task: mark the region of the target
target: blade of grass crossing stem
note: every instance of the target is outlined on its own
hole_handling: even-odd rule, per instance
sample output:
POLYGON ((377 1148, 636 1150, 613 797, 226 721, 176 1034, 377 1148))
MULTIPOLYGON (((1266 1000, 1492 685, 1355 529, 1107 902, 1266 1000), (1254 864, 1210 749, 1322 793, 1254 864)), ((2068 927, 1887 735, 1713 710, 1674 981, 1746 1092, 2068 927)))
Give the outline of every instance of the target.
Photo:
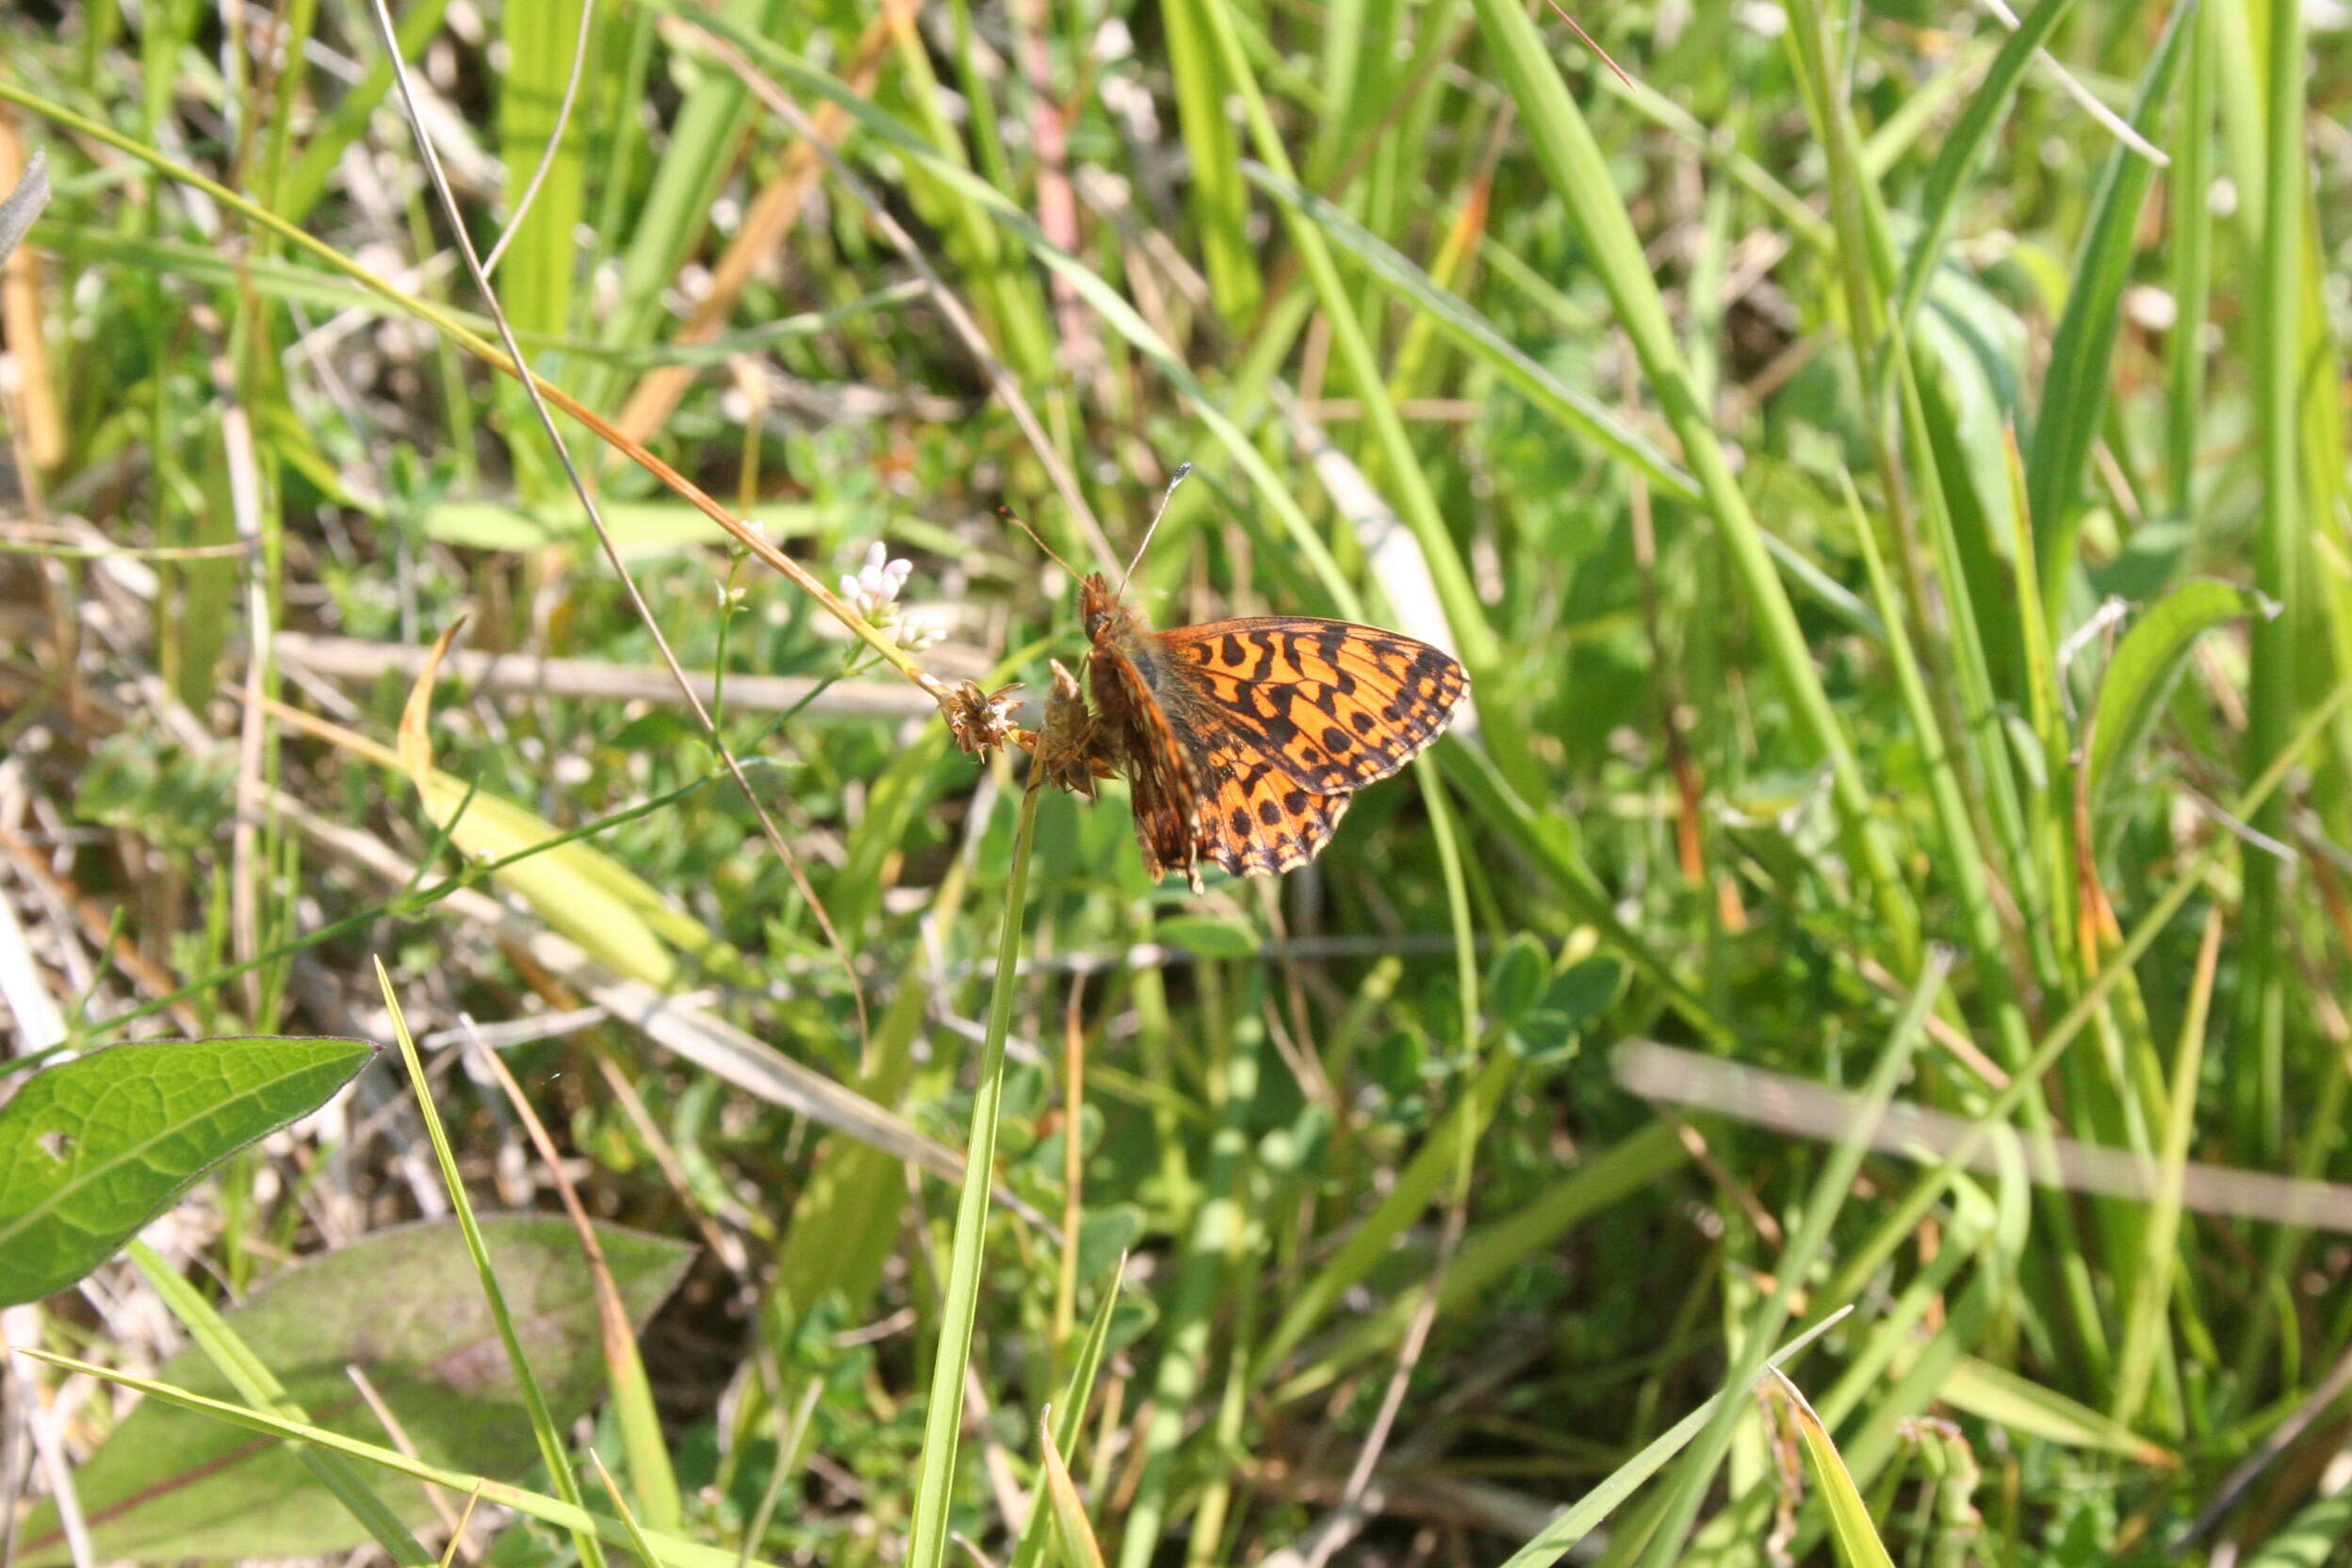
POLYGON ((1025 892, 1039 796, 1040 773, 1023 792, 1006 890, 970 1132, 926 1412, 906 1568, 939 1568, 945 1558, 965 1385, 977 1309, 1008 1033, 1016 992, 1025 892))
POLYGON ((1161 1330, 1163 1349, 1153 1386, 1152 1416, 1142 1434, 1143 1468, 1122 1527, 1119 1568, 1148 1568, 1168 1513, 1177 1449, 1209 1365, 1210 1344, 1232 1249, 1250 1222, 1247 1208, 1254 1107, 1258 1096, 1260 1046, 1257 1034, 1227 1030, 1222 1033, 1223 1061, 1210 1063, 1210 1094, 1218 1115, 1203 1176, 1206 1196, 1194 1213, 1173 1299, 1161 1330))
MULTIPOLYGON (((1085 1418, 1106 1351, 1109 1334, 1125 1277, 1126 1257, 1124 1253, 1102 1287, 1102 1294, 1063 1393, 1052 1438, 1062 1454, 1073 1453, 1082 1435, 1085 1418)), ((1007 1568, 1036 1568, 1047 1541, 1051 1511, 1040 1501, 1033 1500, 1032 1510, 1007 1568)))
MULTIPOLYGON (((641 1562, 655 1562, 659 1558, 653 1545, 629 1507, 621 1490, 595 1448, 588 1448, 588 1456, 641 1562)), ((778 1463, 782 1463, 785 1456, 779 1453, 778 1463)))
MULTIPOLYGON (((1746 1387, 1763 1367, 1764 1347, 1779 1335, 1813 1263, 1824 1246, 1866 1152, 1869 1135, 1882 1117, 1924 1035, 1926 1021, 1941 994, 1952 956, 1939 949, 1932 951, 1860 1096, 1864 1106, 1842 1140, 1831 1151, 1812 1186, 1802 1219, 1786 1243, 1775 1275, 1775 1288, 1762 1298, 1754 1322, 1747 1327, 1735 1382, 1746 1387)), ((1723 1408, 1682 1459, 1674 1491, 1644 1560, 1652 1568, 1671 1568, 1680 1560, 1689 1533, 1733 1438, 1742 1408, 1735 1405, 1723 1408)))
MULTIPOLYGON (((1319 228, 1295 208, 1284 207, 1288 229, 1322 310, 1335 353, 1387 466, 1398 511, 1421 547, 1456 641, 1455 651, 1475 678, 1495 670, 1500 647, 1437 503, 1436 495, 1387 389, 1387 382, 1319 228)), ((1286 150, 1245 56, 1227 0, 1200 0, 1201 10, 1245 112, 1259 158, 1282 180, 1297 183, 1286 150)))
POLYGON ((609 1387, 609 1413, 621 1433, 628 1471, 640 1498, 640 1507, 657 1528, 675 1533, 682 1520, 679 1493, 638 1340, 596 1230, 543 1122, 502 1056, 468 1027, 470 1042, 521 1119, 530 1141, 557 1184, 589 1267, 609 1387))
MULTIPOLYGON (((1990 1136, 2016 1114, 2032 1089, 2105 1004, 2108 998, 2237 841, 2217 831, 2196 852, 2106 960, 2105 967, 2045 1035, 2033 1053, 1969 1127, 1889 1211, 1863 1244, 1848 1250, 1836 1276, 1815 1299, 1824 1303, 1849 1298, 1915 1232, 1921 1220, 1990 1136)), ((2345 681, 2299 727, 2292 743, 2262 775, 2225 808, 2229 816, 2244 821, 2278 788, 2300 757, 2352 702, 2352 680, 2345 681)))
POLYGON ((1597 400, 1568 385, 1507 339, 1488 318, 1332 204, 1252 160, 1242 165, 1251 181, 1289 208, 1304 215, 1364 266, 1368 275, 1397 298, 1416 309, 1415 320, 1429 324, 1527 397, 1542 412, 1639 469, 1651 483, 1677 501, 1695 506, 1702 498, 1695 482, 1649 441, 1597 400))
MULTIPOLYGON (((569 1507, 585 1511, 576 1475, 571 1470, 562 1437, 528 1362, 503 1292, 498 1283, 420 1058, 386 970, 378 957, 375 968, 418 1107, 443 1173, 448 1192, 508 1361, 515 1379, 541 1456, 558 1497, 569 1507)), ((602 1548, 593 1529, 576 1527, 571 1533, 585 1568, 606 1568, 602 1548)))
POLYGON ((1828 765, 1844 844, 1873 897, 1893 968, 1900 972, 1918 969, 1919 916, 1897 873, 1889 847, 1873 829, 1870 796, 1853 747, 1831 704, 1792 607, 1683 360, 1653 271, 1601 152, 1527 9, 1512 0, 1472 0, 1493 60, 1519 108, 1523 126, 1610 300, 1664 414, 1673 425, 1743 590, 1768 659, 1785 693, 1799 739, 1811 757, 1828 765))
MULTIPOLYGON (((306 1423, 309 1415, 287 1396, 280 1381, 207 1301, 143 1241, 132 1240, 124 1250, 149 1283, 247 1405, 306 1423)), ((434 1563, 434 1556, 418 1542, 387 1503, 371 1489, 347 1456, 310 1446, 300 1446, 296 1452, 319 1483, 348 1510, 393 1561, 407 1568, 434 1563)))
POLYGON ((1503 1564, 1503 1568, 1544 1568, 1565 1556, 1608 1515, 1726 1408, 1743 1408, 1753 1388, 1768 1372, 1788 1364, 1851 1310, 1842 1309, 1782 1345, 1746 1381, 1728 1384, 1656 1439, 1595 1487, 1503 1564))
POLYGON ((1805 1452, 1828 1519, 1828 1527, 1839 1561, 1853 1568, 1893 1568, 1893 1564, 1870 1520, 1870 1512, 1828 1432, 1794 1383, 1775 1368, 1771 1373, 1797 1426, 1805 1452))
POLYGON ((1891 323, 1895 335, 1905 334, 1941 260, 1968 180, 1984 147, 2007 115, 2020 81, 2041 47, 2073 6, 2075 0, 2038 0, 2009 34, 1940 147, 1921 191, 1919 232, 1912 242, 1891 323))
MULTIPOLYGON (((460 1495, 478 1494, 482 1501, 509 1509, 578 1535, 593 1533, 599 1540, 624 1545, 633 1544, 630 1535, 618 1522, 592 1512, 580 1505, 482 1477, 430 1464, 392 1448, 361 1441, 333 1430, 295 1421, 32 1347, 17 1347, 16 1353, 134 1392, 150 1398, 281 1441, 321 1447, 460 1495)), ((735 1552, 673 1537, 648 1533, 647 1537, 658 1560, 671 1568, 743 1568, 735 1552)))
POLYGON ((1255 1357, 1259 1382, 1272 1376, 1286 1357, 1388 1253, 1435 1195, 1463 1147, 1476 1147, 1521 1064, 1510 1050, 1491 1049, 1486 1062, 1466 1093, 1459 1095, 1436 1135, 1425 1140, 1369 1216, 1354 1228, 1339 1250, 1292 1298, 1273 1331, 1259 1348, 1255 1357))
MULTIPOLYGON (((2292 726, 2300 693, 2296 668, 2302 607, 2299 527, 2302 500, 2298 456, 2302 227, 2309 188, 2303 145, 2305 74, 2301 6, 2291 0, 2275 0, 2266 9, 2269 40, 2264 132, 2263 219, 2252 327, 2262 489, 2255 553, 2255 587, 2285 608, 2250 630, 2246 753, 2247 772, 2277 757, 2292 726)), ((2241 929, 2248 982, 2241 993, 2240 1036, 2252 1049, 2256 1070, 2245 1075, 2237 1108, 2237 1135, 2256 1159, 2274 1159, 2283 1148, 2287 994, 2293 960, 2284 950, 2285 923, 2292 918, 2281 886, 2282 866, 2258 850, 2244 857, 2245 915, 2241 929)), ((2285 801, 2271 803, 2251 825, 2276 839, 2284 833, 2285 801)), ((2268 1343, 2270 1314, 2254 1314, 2248 1344, 2268 1343)))
POLYGON ((1103 1568, 1104 1560, 1099 1541, 1085 1511, 1082 1498, 1063 1459, 1049 1415, 1040 1419, 1038 1426, 1041 1460, 1047 1500, 1043 1511, 1051 1514, 1061 1559, 1070 1568, 1103 1568))
POLYGON ((2220 909, 2209 911, 2176 1049, 2157 1169, 2158 1190, 2144 1223, 2140 1262, 2132 1277, 2112 1413, 2120 1424, 2135 1426, 2155 1376, 2158 1357, 2164 1347, 2180 1239, 2183 1173, 2195 1133, 2197 1086, 2200 1081, 2208 1020, 2223 925, 2220 909))

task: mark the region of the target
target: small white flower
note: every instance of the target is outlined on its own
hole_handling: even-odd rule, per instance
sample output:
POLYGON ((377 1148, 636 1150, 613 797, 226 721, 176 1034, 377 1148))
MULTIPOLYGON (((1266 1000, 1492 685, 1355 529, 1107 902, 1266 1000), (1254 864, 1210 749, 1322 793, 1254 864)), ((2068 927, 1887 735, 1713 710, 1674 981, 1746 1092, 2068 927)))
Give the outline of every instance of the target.
POLYGON ((895 618, 895 606, 900 593, 911 574, 912 566, 908 560, 889 558, 884 545, 877 541, 870 546, 860 570, 853 576, 845 575, 840 580, 841 596, 863 618, 879 627, 895 618))
POLYGON ((945 632, 943 628, 932 622, 907 620, 901 623, 897 635, 898 645, 909 652, 920 652, 936 645, 944 639, 945 632))

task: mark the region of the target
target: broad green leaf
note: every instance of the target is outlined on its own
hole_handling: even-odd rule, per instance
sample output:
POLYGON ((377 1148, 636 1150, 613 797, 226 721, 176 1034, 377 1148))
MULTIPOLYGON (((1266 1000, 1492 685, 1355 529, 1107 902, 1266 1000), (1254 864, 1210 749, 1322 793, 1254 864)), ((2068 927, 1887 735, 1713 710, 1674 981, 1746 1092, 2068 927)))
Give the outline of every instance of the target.
POLYGON ((2095 710, 2086 772, 2087 799, 2095 815, 2118 774, 2128 768, 2170 697, 2197 638, 2209 629, 2243 615, 2270 612, 2269 603, 2254 590, 2217 580, 2202 580, 2184 584, 2142 613, 2118 645, 2102 682, 2095 710))
POLYGON ((99 1264, 221 1158, 315 1109, 371 1059, 375 1047, 355 1039, 256 1037, 119 1046, 38 1072, 0 1112, 0 1304, 36 1300, 72 1283, 99 1264))
MULTIPOLYGON (((2114 350, 2138 245, 2142 211, 2158 169, 2130 146, 2119 145, 2110 154, 2096 189, 2088 231, 2069 276, 2065 309, 2053 340, 2027 464, 2027 494, 2046 614, 2055 620, 2062 609, 2066 574, 2076 563, 2075 542, 2081 520, 2081 490, 2110 393, 2114 350)), ((2196 8, 2175 8, 2142 77, 2131 119, 2143 136, 2154 132, 2167 111, 2175 72, 2188 52, 2181 46, 2194 30, 2184 24, 2196 8)))
MULTIPOLYGON (((455 1222, 442 1221, 385 1231, 280 1274, 222 1318, 318 1426, 379 1444, 388 1439, 345 1370, 355 1365, 383 1397, 426 1464, 515 1479, 538 1459, 520 1396, 455 1222)), ((368 1539, 356 1522, 319 1484, 291 1447, 182 1407, 149 1399, 135 1409, 75 1475, 99 1557, 139 1560, 311 1556, 347 1551, 368 1539)), ((604 1391, 605 1377, 591 1280, 576 1231, 561 1217, 487 1217, 482 1226, 533 1371, 559 1423, 573 1421, 604 1391)), ((680 1242, 600 1225, 598 1237, 631 1320, 641 1324, 681 1277, 692 1249, 680 1242)), ((156 1380, 197 1394, 235 1401, 229 1382, 193 1346, 165 1363, 156 1380)), ((35 1568, 66 1560, 53 1514, 44 1507, 24 1527, 20 1561, 35 1568)), ((412 1526, 433 1516, 421 1490, 399 1482, 383 1488, 387 1502, 412 1526)))
POLYGON ((1533 1009, 1544 996, 1550 979, 1550 956, 1540 942, 1524 931, 1501 947, 1489 965, 1485 982, 1491 1011, 1498 1021, 1515 1021, 1533 1009))

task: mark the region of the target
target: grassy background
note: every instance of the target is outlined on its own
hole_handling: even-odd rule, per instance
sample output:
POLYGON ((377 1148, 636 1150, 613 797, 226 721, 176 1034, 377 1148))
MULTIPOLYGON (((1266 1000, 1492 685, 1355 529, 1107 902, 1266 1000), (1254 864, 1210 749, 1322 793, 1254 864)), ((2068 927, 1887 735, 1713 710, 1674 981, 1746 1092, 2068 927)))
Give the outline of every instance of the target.
MULTIPOLYGON (((2352 521, 2344 432, 2352 56, 2338 7, 2033 4, 2016 33, 1952 9, 1681 4, 1580 15, 1621 77, 1550 15, 1494 0, 824 6, 421 0, 392 19, 414 80, 399 88, 374 10, 344 0, 23 6, 0 25, 0 173, 45 147, 57 195, 7 279, 15 490, 0 565, 0 883, 61 1015, 19 1048, 177 1034, 395 1032, 368 959, 382 957, 475 1206, 555 1209, 559 1169, 595 1215, 702 1245, 684 1285, 635 1338, 607 1327, 612 1402, 494 1477, 564 1498, 611 1462, 633 1523, 772 1561, 1088 1560, 1144 1562, 1487 1561, 1578 1546, 1605 1562, 2344 1560, 2352 1250, 2306 1211, 2214 1219, 2190 1161, 2342 1182, 2352 941, 2352 521), (1135 581, 1160 624, 1271 611, 1370 618, 1451 646, 1473 674, 1476 713, 1403 778, 1366 792, 1312 870, 1191 895, 1143 879, 1119 786, 1090 808, 959 754, 917 680, 1028 683, 1082 649, 1070 579, 991 510, 1009 502, 1073 562, 1122 558, 1177 460, 1196 463, 1135 581), (1637 1040, 1955 1113, 1987 1162, 1921 1163, 1760 1125, 1762 1092, 1680 1114, 1619 1079, 1637 1040), (1854 1306, 1794 1367, 1854 1487, 1748 1388, 1767 1350, 1854 1306), (2037 1184, 2001 1126, 2128 1151, 2132 1196, 2037 1184), (913 575, 875 648, 822 602, 879 540, 913 575), (614 426, 763 531, 798 578, 727 538, 614 444, 614 426), (391 753, 422 645, 465 616, 465 647, 527 661, 454 668, 391 753), (484 364, 509 331, 547 386, 607 424, 554 416, 603 538, 529 394, 484 364), (658 645, 719 682, 711 729, 677 697, 658 645), (498 253, 495 318, 453 237, 498 253), (520 1080, 505 1093, 461 1016, 520 1080)), ((387 1067, 328 1117, 231 1161, 135 1259, 9 1334, 139 1372, 191 1324, 313 1251, 446 1209, 414 1098, 387 1067)), ((67 1379, 36 1400, 67 1458, 101 1448, 119 1414, 94 1382, 67 1379)), ((541 1514, 474 1533, 504 1563, 600 1550, 541 1514)))

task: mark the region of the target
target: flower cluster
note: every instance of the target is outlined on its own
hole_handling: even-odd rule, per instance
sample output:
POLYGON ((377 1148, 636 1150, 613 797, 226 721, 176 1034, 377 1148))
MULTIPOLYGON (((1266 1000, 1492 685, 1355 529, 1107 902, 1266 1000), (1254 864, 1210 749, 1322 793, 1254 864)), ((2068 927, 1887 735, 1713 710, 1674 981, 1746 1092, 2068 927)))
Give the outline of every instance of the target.
POLYGON ((886 547, 879 540, 870 545, 863 566, 858 573, 840 578, 841 596, 866 620, 879 627, 897 619, 897 596, 912 572, 911 563, 905 559, 888 559, 886 547))
POLYGON ((897 600, 911 573, 912 564, 905 558, 890 558, 885 546, 878 540, 869 546, 863 564, 858 572, 839 579, 841 596, 850 608, 877 629, 895 628, 895 641, 906 650, 916 653, 938 644, 944 635, 942 629, 930 624, 905 619, 897 600))

